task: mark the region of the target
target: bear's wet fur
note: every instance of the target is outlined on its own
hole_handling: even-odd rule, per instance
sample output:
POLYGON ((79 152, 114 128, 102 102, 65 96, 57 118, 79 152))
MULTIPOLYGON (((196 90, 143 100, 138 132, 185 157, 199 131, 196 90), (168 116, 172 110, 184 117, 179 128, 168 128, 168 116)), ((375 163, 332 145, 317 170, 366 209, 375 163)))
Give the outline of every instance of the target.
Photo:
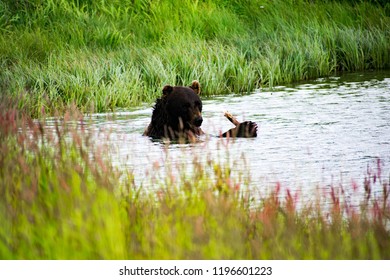
MULTIPOLYGON (((161 97, 156 100, 153 110, 151 121, 149 125, 146 129, 143 135, 156 139, 184 139, 192 141, 204 133, 200 127, 203 121, 202 114, 202 102, 200 98, 200 84, 195 79, 189 87, 181 86, 172 86, 168 85, 164 86, 161 97)), ((247 121, 238 124, 237 126, 222 134, 221 137, 257 137, 257 124, 251 121, 247 121)))

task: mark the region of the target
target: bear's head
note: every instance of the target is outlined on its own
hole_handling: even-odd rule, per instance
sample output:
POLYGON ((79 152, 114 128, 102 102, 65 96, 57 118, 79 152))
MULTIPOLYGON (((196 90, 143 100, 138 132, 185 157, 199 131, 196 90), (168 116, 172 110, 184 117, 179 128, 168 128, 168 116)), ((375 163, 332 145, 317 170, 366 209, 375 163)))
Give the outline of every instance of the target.
POLYGON ((203 121, 201 113, 202 111, 202 103, 199 96, 200 94, 200 85, 198 81, 193 81, 189 87, 179 86, 174 86, 166 85, 163 89, 161 97, 156 100, 153 111, 151 122, 143 134, 155 138, 163 138, 178 139, 183 138, 192 139, 196 136, 203 134, 203 132, 200 127, 203 121))
POLYGON ((202 111, 202 102, 199 96, 200 94, 200 85, 198 81, 193 81, 190 87, 178 86, 174 86, 166 85, 163 89, 163 99, 165 100, 165 104, 168 120, 167 126, 175 132, 190 131, 194 132, 196 135, 203 121, 201 113, 202 111))

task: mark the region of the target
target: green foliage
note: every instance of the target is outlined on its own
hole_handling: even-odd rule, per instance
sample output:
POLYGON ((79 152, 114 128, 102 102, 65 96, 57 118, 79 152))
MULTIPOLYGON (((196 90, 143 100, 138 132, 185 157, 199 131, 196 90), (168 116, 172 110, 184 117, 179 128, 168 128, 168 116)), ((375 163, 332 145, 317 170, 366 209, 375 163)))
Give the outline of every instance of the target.
POLYGON ((386 259, 390 258, 390 223, 389 185, 379 170, 366 178, 361 187, 354 181, 351 187, 330 187, 328 195, 321 192, 313 203, 302 204, 298 194, 282 189, 279 183, 269 194, 263 190, 267 187, 258 185, 258 193, 247 189, 247 175, 233 176, 234 164, 220 162, 211 158, 204 162, 193 155, 193 169, 188 172, 187 166, 169 162, 154 163, 152 172, 147 175, 155 188, 144 189, 136 183, 131 171, 116 169, 110 163, 105 135, 101 135, 99 146, 93 144, 96 135, 84 125, 89 121, 74 110, 67 111, 61 120, 34 121, 7 104, 1 103, 0 109, 0 221, 0 259, 386 259), (351 198, 364 187, 364 198, 359 202, 351 198), (380 182, 383 190, 372 192, 373 182, 380 182))
POLYGON ((33 116, 39 116, 43 106, 47 113, 53 113, 74 102, 82 111, 106 111, 121 107, 128 107, 155 100, 164 84, 188 84, 194 79, 200 80, 205 95, 223 94, 231 92, 244 93, 261 86, 273 86, 277 84, 329 75, 337 71, 349 71, 390 68, 389 43, 390 18, 380 1, 311 1, 223 0, 213 1, 141 0, 129 1, 109 0, 101 1, 79 0, 45 0, 24 1, 2 0, 0 4, 0 86, 1 94, 20 100, 19 109, 27 111, 33 116))

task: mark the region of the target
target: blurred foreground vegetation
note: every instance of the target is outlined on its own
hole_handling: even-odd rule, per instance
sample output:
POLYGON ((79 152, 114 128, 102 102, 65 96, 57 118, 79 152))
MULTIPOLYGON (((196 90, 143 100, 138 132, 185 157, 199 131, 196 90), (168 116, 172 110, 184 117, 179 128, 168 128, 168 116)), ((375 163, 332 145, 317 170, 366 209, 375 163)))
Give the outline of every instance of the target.
MULTIPOLYGON (((187 173, 178 167, 179 175, 174 175, 171 167, 166 170, 166 178, 153 178, 153 172, 146 174, 154 184, 153 190, 143 188, 136 183, 132 172, 112 166, 104 136, 100 137, 99 144, 94 144, 92 132, 84 126, 87 122, 77 110, 69 111, 52 127, 47 127, 44 120, 38 122, 16 110, 0 106, 0 259, 390 259, 390 189, 387 175, 382 173, 380 160, 363 182, 353 182, 349 185, 328 186, 311 200, 304 203, 300 194, 284 189, 278 184, 269 192, 264 192, 265 186, 258 185, 258 191, 245 189, 245 181, 230 176, 234 167, 211 158, 206 162, 198 161, 195 154, 193 172, 187 173)), ((155 162, 156 173, 163 166, 170 166, 169 162, 161 163, 155 162)))

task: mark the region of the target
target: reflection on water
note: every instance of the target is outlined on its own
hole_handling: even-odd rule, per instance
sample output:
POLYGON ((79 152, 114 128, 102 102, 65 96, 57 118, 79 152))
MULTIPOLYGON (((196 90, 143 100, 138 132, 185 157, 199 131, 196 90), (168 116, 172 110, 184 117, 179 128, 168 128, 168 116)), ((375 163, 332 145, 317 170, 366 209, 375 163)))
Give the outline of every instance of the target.
MULTIPOLYGON (((249 170, 252 183, 257 187, 279 181, 286 187, 304 189, 340 182, 349 183, 353 177, 357 182, 362 182, 368 166, 376 167, 377 158, 381 158, 382 172, 388 181, 390 162, 390 71, 368 73, 350 74, 339 77, 322 78, 309 82, 277 87, 272 90, 261 90, 245 96, 231 95, 204 100, 203 113, 204 119, 203 130, 212 135, 216 135, 232 127, 229 121, 223 117, 223 111, 228 110, 240 120, 251 120, 259 123, 259 136, 255 139, 239 139, 228 143, 228 154, 225 148, 226 142, 213 137, 199 143, 190 145, 171 145, 167 147, 158 142, 153 142, 141 135, 150 120, 152 110, 148 107, 132 111, 116 113, 114 118, 108 118, 106 114, 93 115, 91 126, 112 130, 111 139, 114 149, 113 160, 125 168, 133 170, 139 185, 148 185, 145 174, 156 172, 155 165, 163 166, 167 164, 175 165, 174 161, 187 163, 186 168, 191 172, 193 156, 208 158, 215 157, 219 161, 230 160, 238 170, 242 169, 249 170), (166 162, 167 156, 171 161, 166 162)), ((156 174, 161 178, 165 174, 156 174)))

